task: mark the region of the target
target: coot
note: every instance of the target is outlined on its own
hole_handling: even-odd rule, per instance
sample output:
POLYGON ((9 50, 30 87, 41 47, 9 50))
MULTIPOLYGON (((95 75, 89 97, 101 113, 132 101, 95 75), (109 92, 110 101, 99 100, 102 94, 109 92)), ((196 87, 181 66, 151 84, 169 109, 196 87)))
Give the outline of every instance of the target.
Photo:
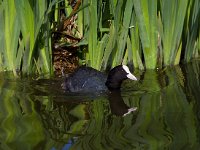
POLYGON ((70 92, 89 92, 87 93, 96 92, 104 92, 104 91, 120 89, 122 82, 122 81, 126 79, 137 80, 137 78, 132 74, 131 73, 129 69, 126 65, 121 65, 114 67, 109 73, 107 77, 104 73, 90 67, 83 66, 81 67, 73 73, 67 78, 65 80, 63 84, 62 85, 63 89, 70 92))

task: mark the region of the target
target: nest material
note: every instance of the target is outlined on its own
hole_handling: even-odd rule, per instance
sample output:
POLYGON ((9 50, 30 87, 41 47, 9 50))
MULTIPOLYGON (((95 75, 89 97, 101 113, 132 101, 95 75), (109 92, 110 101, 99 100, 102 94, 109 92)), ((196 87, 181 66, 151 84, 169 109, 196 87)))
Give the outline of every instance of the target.
POLYGON ((78 47, 74 46, 66 46, 67 44, 70 45, 76 45, 81 39, 82 38, 81 35, 78 30, 76 23, 77 18, 77 14, 74 13, 77 11, 81 3, 81 0, 76 0, 78 1, 70 1, 70 5, 73 4, 72 9, 73 7, 73 10, 69 16, 71 16, 72 17, 68 18, 62 14, 61 13, 60 19, 61 19, 60 23, 56 25, 55 29, 52 36, 53 40, 53 62, 55 73, 55 75, 59 76, 63 76, 64 74, 68 74, 75 71, 74 70, 78 67, 78 58, 77 53, 78 47))

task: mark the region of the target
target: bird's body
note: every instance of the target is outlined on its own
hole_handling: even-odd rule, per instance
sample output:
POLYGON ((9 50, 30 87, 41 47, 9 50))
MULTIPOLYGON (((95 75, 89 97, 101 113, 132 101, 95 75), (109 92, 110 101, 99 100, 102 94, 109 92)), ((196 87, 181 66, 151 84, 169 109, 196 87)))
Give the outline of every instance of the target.
POLYGON ((131 74, 127 66, 123 65, 119 65, 111 70, 108 75, 109 76, 105 76, 107 75, 97 70, 90 67, 88 67, 82 66, 68 77, 63 84, 63 88, 67 91, 72 92, 91 92, 89 93, 96 92, 102 92, 114 89, 120 89, 122 81, 128 78, 133 80, 137 80, 136 77, 131 74))
POLYGON ((66 79, 63 85, 64 89, 71 92, 84 92, 91 91, 89 92, 99 91, 103 91, 107 90, 107 88, 105 84, 107 78, 105 74, 97 70, 90 67, 87 67, 83 66, 81 67, 71 75, 67 78, 66 79))

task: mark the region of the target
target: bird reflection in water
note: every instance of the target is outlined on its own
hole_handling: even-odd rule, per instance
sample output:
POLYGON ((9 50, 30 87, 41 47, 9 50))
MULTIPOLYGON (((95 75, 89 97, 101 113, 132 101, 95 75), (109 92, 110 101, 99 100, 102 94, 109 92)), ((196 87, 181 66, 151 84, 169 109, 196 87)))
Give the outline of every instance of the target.
POLYGON ((126 105, 121 95, 121 91, 119 90, 112 90, 109 94, 108 96, 110 108, 111 109, 111 113, 117 116, 125 116, 137 110, 137 107, 130 107, 126 105))

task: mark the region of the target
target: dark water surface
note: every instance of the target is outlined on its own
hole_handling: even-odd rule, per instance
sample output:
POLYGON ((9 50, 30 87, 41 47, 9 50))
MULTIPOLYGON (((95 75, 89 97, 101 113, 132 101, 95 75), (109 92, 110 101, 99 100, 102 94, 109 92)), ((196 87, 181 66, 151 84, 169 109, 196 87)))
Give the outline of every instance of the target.
POLYGON ((140 77, 140 81, 136 82, 132 81, 126 81, 123 85, 122 90, 99 96, 95 94, 70 94, 62 91, 60 84, 63 80, 59 79, 48 80, 46 79, 33 80, 27 79, 16 79, 4 73, 0 73, 0 149, 5 150, 33 150, 65 150, 69 149, 78 150, 109 150, 113 149, 117 150, 150 149, 155 150, 159 149, 186 150, 200 150, 200 61, 196 60, 183 66, 169 67, 168 68, 157 72, 151 71, 147 71, 140 77))

